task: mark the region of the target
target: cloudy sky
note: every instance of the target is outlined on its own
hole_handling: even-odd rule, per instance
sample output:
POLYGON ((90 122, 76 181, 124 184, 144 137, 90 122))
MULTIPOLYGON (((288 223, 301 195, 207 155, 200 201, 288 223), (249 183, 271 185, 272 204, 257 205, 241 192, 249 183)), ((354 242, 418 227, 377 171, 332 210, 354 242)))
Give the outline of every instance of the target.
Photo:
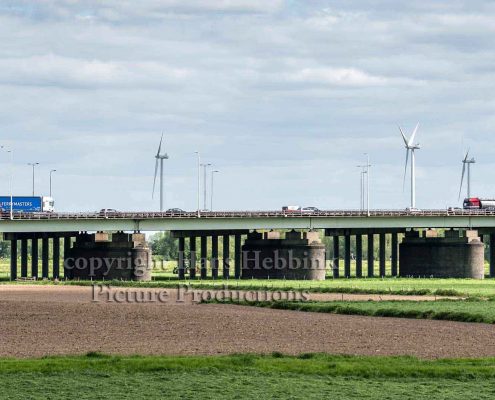
MULTIPOLYGON (((438 208, 457 204, 462 154, 468 147, 477 160, 473 170, 473 193, 480 196, 495 196, 493 136, 495 132, 495 5, 494 1, 464 0, 399 2, 395 0, 139 0, 78 1, 74 0, 0 1, 0 143, 15 150, 15 195, 31 194, 30 162, 37 162, 36 194, 47 194, 49 169, 57 169, 53 188, 58 210, 95 210, 105 207, 125 210, 158 209, 158 198, 151 200, 155 154, 162 130, 169 159, 165 162, 166 208, 196 209, 197 173, 195 151, 221 171, 216 177, 214 209, 277 209, 283 205, 310 205, 326 209, 359 207, 359 164, 364 163, 364 153, 370 153, 372 168, 372 208, 404 208, 410 195, 402 189, 405 150, 396 124, 401 124, 409 133, 419 121, 418 140, 423 147, 418 153, 418 208, 438 208)), ((0 152, 0 191, 8 194, 8 157, 0 152)))

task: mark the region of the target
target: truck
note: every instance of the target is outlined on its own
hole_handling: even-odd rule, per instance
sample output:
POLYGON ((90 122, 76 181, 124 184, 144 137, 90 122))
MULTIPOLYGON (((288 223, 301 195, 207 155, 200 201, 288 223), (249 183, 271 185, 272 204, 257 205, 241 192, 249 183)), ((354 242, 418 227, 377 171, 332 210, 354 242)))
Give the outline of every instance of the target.
MULTIPOLYGON (((48 212, 54 212, 54 200, 52 197, 40 196, 12 196, 12 211, 16 213, 25 213, 48 212)), ((0 196, 0 212, 7 213, 11 211, 11 196, 0 196)))
POLYGON ((466 198, 463 203, 463 208, 466 209, 470 209, 474 210, 476 209, 491 210, 495 210, 495 199, 473 197, 471 198, 466 198))

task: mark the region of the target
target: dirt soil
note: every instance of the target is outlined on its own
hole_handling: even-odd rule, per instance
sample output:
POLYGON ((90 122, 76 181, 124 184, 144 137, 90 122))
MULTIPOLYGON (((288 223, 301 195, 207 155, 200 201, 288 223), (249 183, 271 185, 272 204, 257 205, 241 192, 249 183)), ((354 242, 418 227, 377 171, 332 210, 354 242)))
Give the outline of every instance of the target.
MULTIPOLYGON (((177 303, 177 290, 163 289, 114 289, 108 293, 93 294, 91 287, 53 286, 0 285, 0 357, 36 357, 48 355, 79 354, 95 351, 112 354, 178 354, 182 355, 283 352, 289 354, 312 352, 324 352, 336 354, 382 355, 413 355, 425 358, 439 358, 495 356, 495 326, 453 322, 337 315, 266 309, 244 306, 191 303, 190 296, 178 296, 185 302, 177 303), (167 291, 169 296, 165 302, 136 303, 136 297, 167 291), (127 294, 133 303, 120 302, 127 294)), ((362 300, 362 296, 344 295, 344 300, 357 299, 362 300)), ((337 295, 337 300, 342 300, 342 295, 337 295)), ((388 296, 376 296, 386 300, 388 296)), ((365 294, 366 299, 375 297, 365 294)))

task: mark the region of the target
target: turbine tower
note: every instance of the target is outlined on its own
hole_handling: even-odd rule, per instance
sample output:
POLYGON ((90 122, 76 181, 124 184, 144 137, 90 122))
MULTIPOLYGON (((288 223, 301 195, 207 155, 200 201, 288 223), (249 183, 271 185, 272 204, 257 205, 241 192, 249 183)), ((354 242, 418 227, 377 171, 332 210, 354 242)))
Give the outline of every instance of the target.
POLYGON ((464 179, 464 177, 467 169, 467 198, 471 198, 471 164, 477 163, 476 162, 474 157, 469 159, 469 150, 468 150, 463 160, 462 161, 463 164, 461 180, 459 192, 459 200, 460 198, 464 179))
POLYGON ((400 126, 399 125, 399 129, 405 144, 406 150, 406 157, 404 175, 403 187, 404 187, 409 159, 409 154, 411 154, 411 204, 410 208, 415 210, 416 206, 416 175, 415 154, 415 150, 421 149, 418 143, 415 144, 414 142, 417 131, 419 127, 419 122, 408 140, 400 126))
POLYGON ((158 169, 159 163, 160 165, 160 212, 164 211, 163 210, 163 190, 164 192, 163 183, 163 161, 169 158, 167 154, 166 153, 162 154, 161 153, 161 149, 163 138, 163 132, 162 134, 157 153, 155 156, 156 161, 155 164, 155 169, 153 187, 152 198, 154 198, 155 187, 156 185, 156 180, 158 169))

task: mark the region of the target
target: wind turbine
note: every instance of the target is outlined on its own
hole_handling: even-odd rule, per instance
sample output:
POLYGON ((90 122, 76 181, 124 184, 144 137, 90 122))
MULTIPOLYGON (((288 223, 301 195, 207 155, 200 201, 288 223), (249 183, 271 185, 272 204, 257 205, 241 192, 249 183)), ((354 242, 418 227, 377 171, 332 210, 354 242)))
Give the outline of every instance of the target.
POLYGON ((156 180, 158 169, 159 163, 160 165, 160 211, 163 211, 163 162, 164 160, 169 158, 167 154, 161 154, 161 149, 163 138, 163 132, 162 134, 157 153, 155 156, 156 161, 155 165, 155 169, 153 187, 152 198, 154 198, 155 187, 156 185, 156 180))
POLYGON ((459 200, 460 198, 464 179, 464 177, 467 169, 467 198, 471 198, 471 164, 477 163, 476 162, 474 157, 469 159, 469 150, 468 150, 463 160, 462 159, 463 166, 461 180, 459 192, 459 200))
POLYGON ((421 149, 418 143, 415 144, 414 142, 417 131, 419 127, 419 122, 408 140, 400 126, 399 125, 399 129, 405 144, 406 150, 406 160, 405 165, 403 186, 404 188, 409 158, 409 154, 411 154, 411 210, 416 208, 416 182, 415 150, 421 149))

